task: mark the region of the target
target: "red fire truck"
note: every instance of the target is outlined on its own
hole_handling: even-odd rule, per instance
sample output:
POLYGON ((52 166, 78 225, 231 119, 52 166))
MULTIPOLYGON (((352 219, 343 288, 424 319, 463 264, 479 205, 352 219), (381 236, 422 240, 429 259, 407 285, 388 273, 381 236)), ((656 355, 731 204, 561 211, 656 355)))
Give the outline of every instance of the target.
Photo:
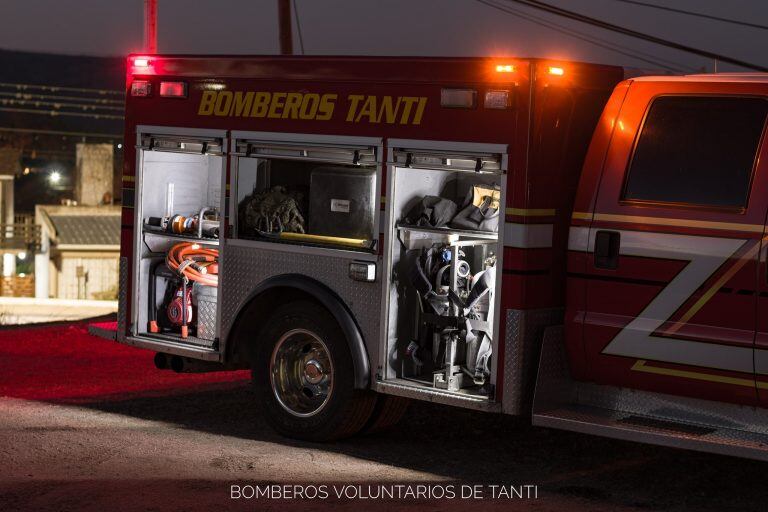
POLYGON ((768 77, 750 74, 677 77, 634 77, 620 67, 530 59, 301 57, 214 57, 135 55, 128 58, 126 134, 117 341, 156 351, 156 366, 183 372, 251 368, 259 404, 270 423, 283 435, 312 440, 331 440, 395 423, 408 403, 421 400, 513 415, 531 415, 534 424, 633 440, 766 459, 768 364, 768 276, 764 246, 768 181, 765 124, 768 107, 768 77))

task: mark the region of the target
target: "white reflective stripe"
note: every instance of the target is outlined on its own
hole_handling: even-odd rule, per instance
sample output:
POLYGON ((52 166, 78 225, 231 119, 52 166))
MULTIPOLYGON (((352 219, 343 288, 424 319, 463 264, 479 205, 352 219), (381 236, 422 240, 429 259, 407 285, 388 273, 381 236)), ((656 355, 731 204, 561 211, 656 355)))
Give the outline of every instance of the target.
MULTIPOLYGON (((613 355, 749 373, 753 372, 753 349, 651 335, 658 329, 730 258, 749 240, 739 239, 668 234, 620 230, 620 254, 626 255, 690 261, 649 304, 610 341, 601 353, 613 355)), ((588 251, 594 251, 595 230, 590 236, 588 251)))
POLYGON ((536 224, 504 223, 504 246, 518 248, 547 248, 552 247, 553 228, 553 224, 536 224))
POLYGON ((589 227, 578 227, 574 226, 569 229, 568 249, 572 251, 580 251, 584 252, 589 250, 589 227))
POLYGON ((762 349, 755 349, 755 372, 760 375, 768 375, 768 350, 762 349))

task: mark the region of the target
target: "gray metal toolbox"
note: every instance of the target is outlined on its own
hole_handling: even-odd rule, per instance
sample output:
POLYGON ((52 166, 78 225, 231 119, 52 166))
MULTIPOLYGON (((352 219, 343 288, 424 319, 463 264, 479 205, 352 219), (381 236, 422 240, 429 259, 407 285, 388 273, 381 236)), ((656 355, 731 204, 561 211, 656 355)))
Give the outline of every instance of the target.
POLYGON ((333 236, 369 240, 376 239, 374 216, 377 196, 376 191, 376 169, 364 169, 324 166, 312 170, 310 183, 309 234, 333 236))

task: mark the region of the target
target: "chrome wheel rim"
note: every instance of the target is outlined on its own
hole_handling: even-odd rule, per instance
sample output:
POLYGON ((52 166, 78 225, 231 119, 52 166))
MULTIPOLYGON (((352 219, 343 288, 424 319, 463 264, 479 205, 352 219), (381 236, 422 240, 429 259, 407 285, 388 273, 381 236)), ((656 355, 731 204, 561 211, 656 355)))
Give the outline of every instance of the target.
POLYGON ((322 339, 314 333, 305 329, 294 329, 283 334, 277 342, 271 356, 269 372, 271 385, 274 397, 283 408, 292 415, 302 417, 312 416, 318 413, 326 406, 333 391, 333 365, 328 348, 322 339))

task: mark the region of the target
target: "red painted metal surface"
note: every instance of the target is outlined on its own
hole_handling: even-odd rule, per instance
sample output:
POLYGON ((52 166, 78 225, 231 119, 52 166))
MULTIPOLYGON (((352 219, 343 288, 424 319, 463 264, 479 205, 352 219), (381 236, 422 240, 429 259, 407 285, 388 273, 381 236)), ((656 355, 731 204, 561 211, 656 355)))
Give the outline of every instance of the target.
MULTIPOLYGON (((700 364, 673 363, 647 358, 609 355, 607 347, 639 317, 645 318, 652 302, 660 303, 670 284, 690 262, 703 256, 694 250, 686 252, 685 246, 693 237, 718 243, 742 243, 738 249, 700 283, 680 281, 691 289, 680 307, 670 311, 668 316, 648 320, 666 320, 646 343, 663 343, 667 340, 687 340, 727 347, 723 353, 749 354, 755 346, 755 329, 758 347, 768 348, 765 298, 759 293, 766 290, 765 251, 761 250, 768 199, 762 192, 768 187, 768 146, 764 139, 759 151, 749 200, 745 211, 707 209, 672 205, 653 205, 628 202, 621 199, 626 171, 640 129, 650 103, 660 95, 713 95, 768 96, 768 84, 758 82, 668 81, 660 80, 625 83, 617 88, 598 125, 583 169, 571 223, 575 228, 642 233, 650 252, 671 250, 674 243, 681 259, 670 260, 660 256, 635 257, 622 255, 615 270, 596 268, 593 253, 572 249, 568 255, 568 306, 566 314, 566 335, 568 352, 577 377, 603 383, 745 404, 756 404, 758 400, 752 367, 745 363, 743 371, 725 370, 700 364), (683 235, 675 240, 664 235, 683 235)), ((760 399, 767 404, 765 390, 760 390, 760 399)))
MULTIPOLYGON (((592 132, 611 90, 625 75, 621 67, 527 59, 453 58, 289 57, 228 57, 154 56, 136 66, 136 55, 128 60, 127 92, 133 79, 150 80, 155 91, 161 80, 188 82, 188 99, 128 96, 126 108, 127 150, 125 154, 124 186, 134 188, 136 156, 133 140, 138 124, 191 128, 378 137, 386 143, 391 138, 504 144, 508 146, 509 165, 506 206, 507 223, 549 225, 554 229, 551 248, 506 247, 502 291, 502 310, 563 307, 565 300, 565 263, 569 220, 578 177, 592 132), (477 106, 471 109, 442 107, 440 99, 443 87, 477 90, 477 106), (484 108, 485 92, 509 90, 509 109, 484 108), (386 110, 386 101, 399 102, 410 102, 411 111, 399 110, 395 116, 386 110), (376 97, 377 107, 371 114, 361 114, 369 98, 376 97), (318 109, 304 108, 304 102, 311 94, 318 100, 318 109), (553 65, 564 69, 561 76, 549 74, 547 70, 553 65), (255 106, 267 93, 270 97, 269 106, 255 106), (498 66, 511 66, 514 72, 496 72, 498 66), (249 93, 253 93, 249 113, 244 103, 249 93)), ((124 208, 121 256, 132 258, 133 208, 124 208)), ((503 344, 499 344, 498 357, 503 361, 503 344)), ((501 314, 502 333, 506 316, 501 314)), ((386 165, 381 173, 386 183, 386 165)), ((502 389, 500 374, 497 389, 502 389)))

